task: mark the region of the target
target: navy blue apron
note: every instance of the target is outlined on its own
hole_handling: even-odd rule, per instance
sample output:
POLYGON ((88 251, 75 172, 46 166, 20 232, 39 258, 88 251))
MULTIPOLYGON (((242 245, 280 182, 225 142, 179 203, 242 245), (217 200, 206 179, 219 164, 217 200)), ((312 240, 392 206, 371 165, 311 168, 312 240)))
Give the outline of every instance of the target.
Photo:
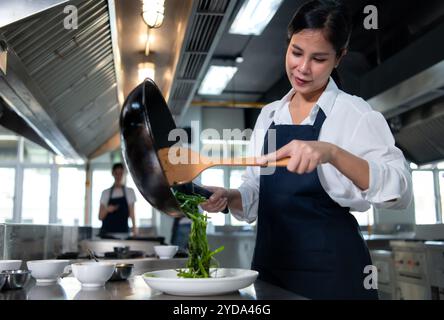
POLYGON ((112 198, 112 194, 114 189, 114 184, 110 190, 109 196, 108 205, 117 205, 118 207, 116 211, 109 213, 102 222, 102 225, 100 233, 101 235, 105 235, 108 233, 125 233, 129 232, 128 220, 129 214, 129 208, 128 203, 126 198, 126 194, 125 187, 122 187, 123 192, 123 196, 118 198, 112 198))
MULTIPOLYGON (((364 278, 369 275, 364 273, 365 266, 372 264, 368 249, 355 218, 349 212, 349 208, 343 207, 330 198, 320 183, 317 170, 301 175, 289 172, 286 167, 280 167, 271 175, 261 175, 257 227, 257 236, 252 265, 252 269, 257 270, 261 279, 311 299, 378 299, 377 290, 364 288, 364 278)), ((295 139, 308 141, 318 140, 321 127, 326 117, 323 111, 319 109, 314 125, 275 125, 273 121, 269 129, 276 129, 276 149, 280 148, 295 139)), ((264 155, 275 150, 268 150, 269 130, 265 137, 263 151, 264 155)))

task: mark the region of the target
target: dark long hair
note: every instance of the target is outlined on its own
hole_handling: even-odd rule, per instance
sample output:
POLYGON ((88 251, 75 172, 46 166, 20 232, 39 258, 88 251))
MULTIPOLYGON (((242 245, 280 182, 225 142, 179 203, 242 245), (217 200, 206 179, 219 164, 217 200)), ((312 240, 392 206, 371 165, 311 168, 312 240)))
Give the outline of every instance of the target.
MULTIPOLYGON (((325 37, 332 45, 336 52, 336 56, 339 57, 348 46, 351 33, 351 20, 347 8, 340 2, 333 0, 313 0, 307 2, 298 8, 293 17, 288 27, 287 40, 289 44, 293 35, 304 29, 319 29, 323 31, 325 37)), ((338 72, 335 68, 331 75, 340 88, 341 87, 341 83, 338 72)))

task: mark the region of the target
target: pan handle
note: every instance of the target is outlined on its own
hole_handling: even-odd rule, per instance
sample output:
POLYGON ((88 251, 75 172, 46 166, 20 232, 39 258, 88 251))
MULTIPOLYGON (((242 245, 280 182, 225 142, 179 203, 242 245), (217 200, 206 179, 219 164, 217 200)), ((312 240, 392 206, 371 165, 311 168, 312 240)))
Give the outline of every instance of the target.
MULTIPOLYGON (((207 200, 213 194, 212 192, 194 183, 190 182, 190 183, 183 184, 172 187, 174 189, 183 193, 188 194, 198 194, 206 198, 207 200)), ((228 207, 227 207, 222 210, 222 213, 227 214, 229 213, 228 207)))
MULTIPOLYGON (((202 196, 203 196, 208 199, 213 193, 210 191, 198 185, 193 183, 193 185, 194 193, 198 194, 202 196)), ((227 214, 229 213, 228 206, 222 210, 222 213, 227 214)))

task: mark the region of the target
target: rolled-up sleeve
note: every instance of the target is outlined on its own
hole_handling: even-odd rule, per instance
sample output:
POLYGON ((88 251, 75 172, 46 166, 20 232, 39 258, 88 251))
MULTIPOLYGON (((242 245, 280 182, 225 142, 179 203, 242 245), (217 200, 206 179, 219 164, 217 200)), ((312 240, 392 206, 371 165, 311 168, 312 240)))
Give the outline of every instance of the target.
POLYGON ((243 212, 233 213, 233 216, 239 220, 244 221, 251 223, 255 221, 257 217, 258 208, 259 200, 259 176, 255 174, 253 168, 248 167, 242 177, 243 183, 238 189, 241 195, 243 212))
POLYGON ((355 193, 360 193, 363 199, 369 202, 377 208, 398 209, 406 209, 412 200, 412 187, 411 174, 403 154, 401 150, 395 146, 395 141, 387 123, 382 114, 378 112, 372 111, 363 114, 361 119, 357 125, 349 146, 352 153, 365 159, 369 165, 369 188, 363 191, 355 186, 355 193))

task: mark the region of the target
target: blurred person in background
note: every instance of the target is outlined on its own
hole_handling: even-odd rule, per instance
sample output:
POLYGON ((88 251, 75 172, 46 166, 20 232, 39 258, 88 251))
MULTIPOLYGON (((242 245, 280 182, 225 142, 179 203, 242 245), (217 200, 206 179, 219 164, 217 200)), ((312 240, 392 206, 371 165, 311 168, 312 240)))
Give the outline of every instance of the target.
POLYGON ((112 175, 114 178, 114 183, 110 188, 103 191, 101 196, 100 203, 99 218, 102 222, 102 225, 99 236, 103 238, 114 238, 125 239, 130 236, 130 232, 128 222, 128 218, 131 218, 132 224, 132 231, 133 235, 137 235, 134 204, 135 206, 136 198, 133 188, 129 188, 124 185, 125 171, 122 163, 115 163, 112 168, 112 175))

